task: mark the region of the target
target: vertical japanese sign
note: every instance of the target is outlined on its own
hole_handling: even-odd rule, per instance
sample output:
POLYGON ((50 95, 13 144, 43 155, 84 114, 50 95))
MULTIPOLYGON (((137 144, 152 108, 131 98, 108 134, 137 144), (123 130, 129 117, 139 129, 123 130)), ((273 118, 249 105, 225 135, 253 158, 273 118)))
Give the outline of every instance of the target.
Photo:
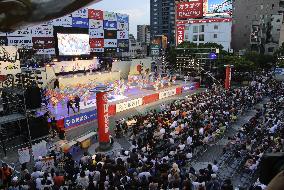
POLYGON ((226 74, 225 85, 225 89, 228 90, 230 89, 231 83, 231 66, 230 65, 226 65, 226 74))
POLYGON ((176 25, 176 45, 178 45, 184 41, 185 27, 185 25, 176 25))
POLYGON ((177 13, 177 19, 186 19, 199 18, 203 17, 203 0, 198 0, 200 1, 194 1, 181 3, 177 4, 177 9, 176 7, 177 13))
POLYGON ((108 105, 107 92, 97 92, 96 95, 97 109, 98 127, 99 143, 108 143, 110 142, 109 129, 109 120, 108 105))

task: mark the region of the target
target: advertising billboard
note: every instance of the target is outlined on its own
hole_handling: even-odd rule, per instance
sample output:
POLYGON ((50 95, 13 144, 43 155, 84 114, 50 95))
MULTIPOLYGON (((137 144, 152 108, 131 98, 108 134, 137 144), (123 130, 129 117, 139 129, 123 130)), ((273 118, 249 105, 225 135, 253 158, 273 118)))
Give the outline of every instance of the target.
POLYGON ((177 25, 176 28, 176 45, 178 45, 184 41, 185 29, 185 25, 177 25))
POLYGON ((89 28, 89 20, 87 18, 73 17, 72 20, 72 27, 85 28, 89 28))
POLYGON ((0 36, 0 46, 7 46, 8 44, 8 38, 4 36, 0 36))
POLYGON ((70 27, 72 27, 72 17, 68 16, 66 16, 52 20, 51 24, 50 22, 49 24, 55 26, 70 27))
POLYGON ((117 22, 115 21, 111 21, 105 20, 103 21, 104 29, 113 30, 117 30, 117 22))
POLYGON ((177 19, 188 19, 199 18, 203 17, 203 0, 198 0, 200 1, 195 1, 180 3, 177 4, 176 11, 177 19))
POLYGON ((90 41, 90 47, 93 48, 104 48, 104 39, 91 38, 90 41))
POLYGON ((89 29, 89 34, 90 38, 104 38, 104 32, 105 32, 103 28, 99 28, 101 29, 89 29))
POLYGON ((88 15, 90 19, 99 20, 103 20, 104 16, 104 14, 102 10, 98 10, 90 9, 88 11, 88 15))
POLYGON ((74 17, 87 18, 88 18, 88 9, 87 8, 83 8, 83 9, 78 10, 74 12, 71 14, 73 18, 74 17))
POLYGON ((32 47, 33 45, 32 41, 32 37, 31 36, 28 36, 24 37, 8 37, 8 45, 11 46, 26 47, 32 47))
POLYGON ((104 30, 104 38, 107 39, 117 39, 117 31, 113 30, 104 30))
POLYGON ((103 20, 97 20, 89 19, 89 28, 92 29, 103 29, 103 20))
POLYGON ((117 39, 129 39, 129 32, 125 30, 126 31, 117 31, 117 39))
POLYGON ((117 20, 118 22, 129 23, 129 16, 126 14, 122 14, 118 13, 116 14, 117 16, 117 20))
POLYGON ((32 36, 35 37, 53 37, 54 35, 53 30, 53 26, 51 25, 43 26, 45 25, 39 25, 35 26, 31 28, 32 36))
POLYGON ((105 39, 104 42, 104 47, 107 48, 116 48, 117 46, 117 39, 105 39))
POLYGON ((36 49, 46 49, 55 48, 55 41, 53 37, 33 37, 32 40, 33 44, 33 48, 36 49))
POLYGON ((127 23, 117 22, 117 29, 120 30, 129 30, 129 24, 127 23))
POLYGON ((104 19, 103 17, 104 20, 113 21, 117 21, 117 18, 116 13, 112 12, 104 11, 104 19))

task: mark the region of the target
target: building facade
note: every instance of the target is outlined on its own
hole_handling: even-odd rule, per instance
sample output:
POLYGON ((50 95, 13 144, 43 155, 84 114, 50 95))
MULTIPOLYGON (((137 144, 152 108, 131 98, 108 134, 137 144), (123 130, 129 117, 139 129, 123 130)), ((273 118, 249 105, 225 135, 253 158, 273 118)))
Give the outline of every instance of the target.
POLYGON ((232 46, 235 51, 246 50, 252 50, 257 51, 261 53, 271 54, 279 47, 281 36, 281 31, 283 18, 284 2, 283 0, 234 0, 233 3, 233 19, 232 42, 232 46))
POLYGON ((150 44, 150 25, 137 25, 137 41, 142 43, 149 44, 150 44))
POLYGON ((175 0, 151 0, 150 3, 150 20, 151 40, 157 35, 166 35, 170 44, 174 44, 175 42, 175 0))
POLYGON ((232 20, 230 19, 213 19, 207 18, 209 19, 192 20, 192 22, 185 25, 185 30, 184 41, 189 41, 198 44, 198 45, 208 43, 215 43, 219 44, 223 46, 225 51, 230 51, 231 49, 231 36, 232 20))

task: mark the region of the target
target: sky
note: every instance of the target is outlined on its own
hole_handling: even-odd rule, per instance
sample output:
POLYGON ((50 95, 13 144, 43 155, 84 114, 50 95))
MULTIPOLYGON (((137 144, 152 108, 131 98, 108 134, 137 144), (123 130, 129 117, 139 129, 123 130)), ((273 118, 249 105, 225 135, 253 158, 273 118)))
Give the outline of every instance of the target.
MULTIPOLYGON (((130 17, 130 21, 129 19, 130 25, 130 33, 136 36, 137 30, 137 25, 150 24, 150 0, 102 0, 102 1, 91 6, 95 9, 97 9, 107 11, 115 12, 128 14, 130 17)), ((208 0, 209 2, 209 6, 210 8, 210 4, 214 4, 222 2, 224 0, 208 0)))

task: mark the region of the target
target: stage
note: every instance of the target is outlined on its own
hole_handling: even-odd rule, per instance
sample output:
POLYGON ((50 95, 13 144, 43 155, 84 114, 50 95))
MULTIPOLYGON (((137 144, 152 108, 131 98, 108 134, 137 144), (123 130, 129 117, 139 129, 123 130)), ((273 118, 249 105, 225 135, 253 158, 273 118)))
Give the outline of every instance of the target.
MULTIPOLYGON (((157 83, 160 80, 149 81, 145 82, 145 78, 138 79, 136 80, 118 80, 111 82, 104 83, 104 85, 111 86, 114 90, 108 94, 109 114, 111 116, 117 113, 151 103, 162 99, 181 94, 182 92, 197 89, 197 84, 192 82, 180 81, 173 81, 162 79, 157 83)), ((48 89, 45 95, 49 100, 49 102, 45 108, 44 107, 37 111, 39 116, 49 111, 51 115, 55 117, 58 122, 58 125, 66 129, 78 126, 97 119, 96 104, 96 94, 89 91, 99 84, 97 82, 91 81, 84 84, 80 83, 61 87, 57 89, 48 89), (67 103, 68 99, 75 97, 77 94, 80 98, 80 111, 78 112, 74 105, 75 114, 71 108, 68 115, 67 103)), ((74 84, 78 78, 73 76, 74 84)))

